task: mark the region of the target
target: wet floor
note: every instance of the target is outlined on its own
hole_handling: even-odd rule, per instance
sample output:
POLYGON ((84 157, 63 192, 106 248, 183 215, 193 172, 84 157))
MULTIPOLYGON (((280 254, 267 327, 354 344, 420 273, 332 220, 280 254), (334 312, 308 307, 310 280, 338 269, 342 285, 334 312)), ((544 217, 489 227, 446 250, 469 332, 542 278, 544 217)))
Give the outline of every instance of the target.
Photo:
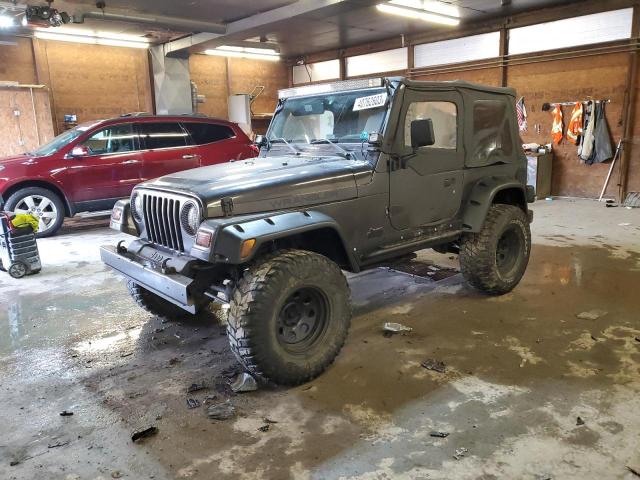
MULTIPOLYGON (((3 277, 0 281, 0 371, 3 379, 0 392, 0 478, 191 478, 196 479, 383 478, 635 478, 629 469, 640 468, 640 296, 640 258, 636 246, 605 236, 588 244, 589 231, 578 239, 566 231, 557 236, 552 224, 546 238, 538 237, 525 279, 513 293, 500 297, 485 297, 468 288, 459 274, 436 280, 396 270, 378 269, 350 277, 355 316, 347 343, 335 364, 319 379, 295 389, 264 387, 255 392, 231 396, 224 379, 236 368, 221 327, 212 318, 186 323, 163 323, 134 307, 121 281, 101 267, 89 244, 116 240, 116 236, 102 230, 74 232, 49 244, 64 251, 49 257, 52 273, 23 288, 3 277), (237 407, 237 418, 225 421, 208 420, 205 403, 228 399, 237 407), (381 326, 389 320, 414 328, 409 334, 384 337, 381 326), (159 434, 136 445, 130 441, 133 431, 156 425, 159 434), (426 359, 445 362, 444 373, 422 367, 426 359), (206 389, 188 395, 188 385, 205 382, 206 389), (189 410, 186 398, 198 399, 204 405, 189 410), (74 411, 74 416, 60 417, 62 410, 74 411), (441 431, 444 438, 429 435, 441 431)), ((412 272, 426 273, 455 266, 456 259, 422 251, 412 272)))

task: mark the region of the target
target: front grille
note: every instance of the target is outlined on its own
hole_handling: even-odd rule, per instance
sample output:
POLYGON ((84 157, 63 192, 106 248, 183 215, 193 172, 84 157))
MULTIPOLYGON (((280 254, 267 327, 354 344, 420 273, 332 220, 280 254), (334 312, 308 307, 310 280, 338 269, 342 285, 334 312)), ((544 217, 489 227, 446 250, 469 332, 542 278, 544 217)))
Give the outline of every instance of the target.
POLYGON ((143 208, 144 220, 148 239, 154 243, 178 251, 184 251, 184 246, 180 224, 180 201, 176 199, 145 193, 143 195, 143 208))

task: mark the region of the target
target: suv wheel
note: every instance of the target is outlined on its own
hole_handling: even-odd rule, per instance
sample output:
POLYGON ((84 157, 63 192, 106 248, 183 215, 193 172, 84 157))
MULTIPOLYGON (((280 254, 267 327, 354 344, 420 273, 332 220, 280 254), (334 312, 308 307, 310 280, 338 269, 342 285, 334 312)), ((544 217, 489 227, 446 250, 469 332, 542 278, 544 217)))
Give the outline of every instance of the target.
POLYGON ((531 246, 531 236, 528 218, 521 208, 512 205, 494 204, 489 210, 482 229, 479 233, 465 234, 462 239, 460 250, 460 263, 462 274, 469 284, 479 290, 489 294, 499 295, 511 291, 519 282, 524 274, 529 258, 531 246))
POLYGON ((15 214, 30 214, 39 219, 39 228, 36 237, 41 238, 48 237, 54 235, 61 227, 64 219, 65 211, 63 202, 58 195, 47 189, 39 187, 29 187, 20 190, 10 196, 7 200, 4 209, 15 214))
POLYGON ((318 376, 333 362, 346 340, 351 318, 350 291, 346 279, 337 265, 324 256, 311 252, 298 250, 286 250, 264 257, 245 271, 234 292, 228 316, 228 335, 232 351, 247 370, 258 377, 283 385, 297 385, 308 381, 318 376))

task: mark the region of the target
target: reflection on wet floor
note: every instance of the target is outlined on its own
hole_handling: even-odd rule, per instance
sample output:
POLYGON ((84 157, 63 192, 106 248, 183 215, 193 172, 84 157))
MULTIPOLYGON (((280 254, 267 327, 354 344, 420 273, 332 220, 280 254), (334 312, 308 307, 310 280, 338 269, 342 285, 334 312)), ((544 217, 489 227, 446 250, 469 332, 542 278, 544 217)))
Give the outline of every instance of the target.
MULTIPOLYGON (((635 254, 614 257, 604 248, 534 246, 530 266, 520 287, 504 297, 486 297, 466 287, 458 274, 437 282, 382 267, 350 277, 355 313, 347 344, 331 369, 310 384, 291 389, 265 387, 254 393, 229 397, 240 414, 234 421, 211 423, 203 408, 187 409, 186 386, 205 381, 209 388, 192 396, 202 403, 211 394, 225 399, 229 392, 215 390, 223 371, 236 365, 222 331, 211 319, 182 323, 163 323, 140 310, 129 298, 124 284, 110 274, 87 291, 0 294, 0 371, 13 390, 0 390, 0 402, 7 407, 0 420, 15 416, 25 422, 24 433, 12 432, 8 456, 38 453, 49 438, 63 434, 72 439, 67 451, 87 452, 89 447, 100 448, 101 458, 124 458, 131 453, 127 435, 137 428, 156 425, 162 433, 144 445, 145 457, 162 467, 168 478, 284 478, 313 471, 316 478, 332 478, 349 471, 368 472, 372 478, 393 478, 411 470, 416 478, 441 478, 443 470, 452 478, 477 478, 486 473, 498 478, 522 478, 522 465, 537 461, 526 446, 536 442, 559 479, 576 475, 580 468, 562 463, 559 457, 574 459, 582 447, 600 451, 598 464, 586 462, 590 472, 610 472, 624 463, 628 451, 638 451, 639 418, 628 413, 640 409, 640 317, 640 301, 634 285, 640 284, 640 257, 635 254), (99 439, 114 421, 124 432, 123 451, 99 439), (410 334, 385 338, 380 330, 385 321, 396 321, 414 328, 410 334), (37 402, 21 411, 15 398, 28 398, 34 390, 48 402, 51 415, 44 415, 45 405, 37 402), (420 364, 429 357, 446 363, 445 374, 426 370, 420 364), (97 404, 100 408, 97 430, 81 414, 97 404), (73 404, 79 413, 62 425, 57 412, 73 404), (46 375, 66 370, 65 383, 52 386, 46 375), (451 459, 460 446, 470 451, 464 460, 451 459), (450 433, 441 440, 427 436, 431 429, 450 433), (276 421, 266 433, 259 430, 266 417, 276 421), (587 426, 575 427, 577 414, 587 420, 587 426), (580 313, 597 310, 599 316, 579 318, 580 313), (83 431, 68 426, 84 420, 83 431), (18 367, 30 369, 27 381, 18 367)), ((103 472, 96 458, 86 467, 107 477, 116 464, 138 478, 135 462, 121 466, 121 460, 109 460, 103 472)), ((432 263, 416 264, 409 267, 428 272, 432 263)))

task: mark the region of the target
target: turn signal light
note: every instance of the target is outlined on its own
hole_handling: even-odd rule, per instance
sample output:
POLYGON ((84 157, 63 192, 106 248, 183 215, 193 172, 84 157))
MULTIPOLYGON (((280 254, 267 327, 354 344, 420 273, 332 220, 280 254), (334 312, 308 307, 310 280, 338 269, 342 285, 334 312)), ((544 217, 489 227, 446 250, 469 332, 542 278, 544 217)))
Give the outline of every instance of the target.
POLYGON ((198 231, 196 239, 196 245, 197 245, 204 248, 209 248, 211 245, 213 235, 212 232, 206 231, 198 231))
POLYGON ((114 208, 112 212, 112 213, 111 217, 113 221, 120 222, 122 218, 122 214, 123 212, 121 208, 114 208))
POLYGON ((245 240, 242 244, 240 251, 240 258, 243 259, 247 258, 251 253, 256 243, 256 239, 248 239, 250 240, 245 240))

